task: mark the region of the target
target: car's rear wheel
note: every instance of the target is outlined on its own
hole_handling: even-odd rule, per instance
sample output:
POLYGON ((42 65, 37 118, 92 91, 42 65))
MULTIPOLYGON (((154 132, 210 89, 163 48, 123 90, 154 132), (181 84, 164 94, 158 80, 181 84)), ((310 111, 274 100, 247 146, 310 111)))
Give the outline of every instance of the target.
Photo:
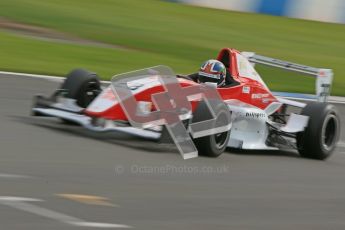
POLYGON ((308 125, 305 130, 297 135, 297 145, 299 153, 303 157, 315 159, 323 160, 330 156, 334 150, 337 142, 339 138, 340 128, 340 121, 337 110, 333 105, 324 103, 310 103, 302 110, 301 114, 309 117, 308 125))

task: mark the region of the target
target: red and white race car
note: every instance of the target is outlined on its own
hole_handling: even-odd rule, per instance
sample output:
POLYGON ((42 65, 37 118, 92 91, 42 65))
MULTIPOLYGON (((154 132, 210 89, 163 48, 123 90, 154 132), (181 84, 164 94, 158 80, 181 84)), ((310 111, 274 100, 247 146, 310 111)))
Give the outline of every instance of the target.
MULTIPOLYGON (((240 52, 234 49, 223 48, 216 59, 223 63, 227 69, 227 74, 231 75, 234 83, 222 88, 215 88, 227 107, 227 111, 231 116, 231 126, 222 132, 200 137, 193 137, 193 141, 200 154, 215 157, 219 156, 228 147, 242 149, 259 150, 275 150, 285 148, 297 149, 302 157, 318 159, 325 159, 332 153, 338 140, 340 129, 339 117, 334 106, 327 103, 333 76, 332 71, 328 69, 320 69, 283 61, 258 55, 248 52, 240 52), (254 64, 263 64, 309 75, 316 77, 316 98, 319 102, 304 103, 287 99, 273 94, 268 88, 254 68, 254 64)), ((112 85, 102 87, 97 75, 82 69, 78 69, 71 72, 58 90, 51 97, 35 96, 32 114, 36 116, 48 116, 57 117, 65 121, 76 123, 95 131, 121 131, 148 138, 161 139, 166 136, 167 132, 163 125, 152 125, 142 129, 133 127, 112 85)), ((152 96, 165 90, 158 78, 148 73, 152 72, 157 76, 156 66, 143 70, 114 76, 114 81, 130 76, 136 79, 128 82, 127 86, 137 102, 136 109, 144 113, 150 113, 156 111, 152 96)), ((197 99, 191 97, 192 115, 182 118, 187 129, 192 120, 205 115, 207 108, 197 99)), ((179 76, 177 80, 182 88, 193 86, 200 84, 186 77, 179 76)), ((171 70, 167 67, 160 66, 159 69, 171 70)), ((170 70, 169 75, 175 75, 170 70)))

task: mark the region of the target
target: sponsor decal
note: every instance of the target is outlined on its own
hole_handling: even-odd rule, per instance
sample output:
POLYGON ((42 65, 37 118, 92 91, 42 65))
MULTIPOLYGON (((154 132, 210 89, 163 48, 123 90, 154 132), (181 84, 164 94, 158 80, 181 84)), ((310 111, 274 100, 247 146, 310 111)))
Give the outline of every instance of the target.
POLYGON ((320 78, 321 77, 325 77, 326 75, 326 74, 322 69, 319 73, 320 78))
POLYGON ((243 86, 242 89, 242 93, 247 94, 251 93, 250 92, 250 87, 248 86, 243 86))
POLYGON ((231 115, 235 117, 240 117, 255 118, 257 119, 261 118, 265 118, 267 117, 266 113, 256 112, 250 112, 236 111, 232 111, 232 114, 231 115))
POLYGON ((252 94, 252 99, 260 99, 264 98, 269 97, 269 94, 267 93, 260 93, 256 94, 252 94))
POLYGON ((269 98, 265 98, 261 101, 266 104, 270 102, 270 99, 269 98))
POLYGON ((260 118, 265 118, 266 116, 266 114, 264 113, 251 112, 247 112, 245 116, 247 117, 260 118))

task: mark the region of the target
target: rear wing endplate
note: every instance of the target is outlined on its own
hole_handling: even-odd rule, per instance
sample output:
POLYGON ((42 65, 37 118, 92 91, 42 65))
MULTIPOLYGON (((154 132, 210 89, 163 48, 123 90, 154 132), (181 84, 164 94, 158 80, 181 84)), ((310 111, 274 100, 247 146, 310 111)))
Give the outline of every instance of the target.
POLYGON ((274 67, 307 75, 311 76, 316 78, 316 97, 319 102, 327 102, 330 92, 333 79, 333 71, 330 69, 325 69, 312 67, 298 64, 277 59, 258 55, 252 52, 242 52, 241 54, 249 60, 253 64, 262 64, 268 66, 274 67))

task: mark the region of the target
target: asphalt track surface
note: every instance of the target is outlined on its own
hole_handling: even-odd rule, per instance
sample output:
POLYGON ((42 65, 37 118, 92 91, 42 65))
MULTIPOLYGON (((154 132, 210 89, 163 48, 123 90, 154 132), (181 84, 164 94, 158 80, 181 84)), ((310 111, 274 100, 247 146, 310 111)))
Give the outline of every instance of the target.
MULTIPOLYGON (((217 159, 200 157, 196 159, 183 160, 173 145, 157 143, 117 133, 96 134, 79 127, 63 124, 58 119, 30 117, 31 97, 38 93, 49 94, 57 87, 58 83, 47 80, 1 74, 0 79, 0 230, 29 229, 87 229, 114 228, 122 226, 105 224, 118 224, 137 229, 237 229, 323 229, 345 229, 345 135, 342 131, 340 144, 335 153, 326 161, 301 159, 296 152, 266 151, 236 152, 229 150, 217 159), (75 198, 68 199, 56 194, 79 194, 79 200, 75 198), (98 196, 108 200, 100 202, 101 198, 81 199, 82 195, 98 196), (38 199, 42 201, 18 201, 23 198, 38 199), (72 221, 80 221, 79 226, 72 221)), ((337 105, 341 114, 345 114, 345 105, 337 105)))

